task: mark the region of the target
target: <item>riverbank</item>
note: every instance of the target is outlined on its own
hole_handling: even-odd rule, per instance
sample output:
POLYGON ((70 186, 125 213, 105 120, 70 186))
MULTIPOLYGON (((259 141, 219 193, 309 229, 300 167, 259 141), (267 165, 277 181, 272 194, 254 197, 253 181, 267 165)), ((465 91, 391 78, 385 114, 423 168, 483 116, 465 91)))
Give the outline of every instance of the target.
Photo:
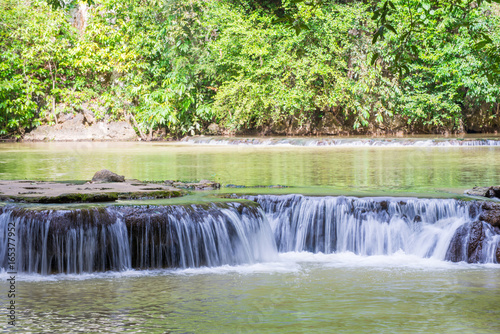
POLYGON ((317 146, 336 145, 339 141, 350 142, 359 141, 365 143, 373 139, 376 143, 387 141, 388 143, 409 140, 404 145, 425 141, 430 139, 437 143, 442 143, 455 140, 459 142, 474 140, 496 140, 500 142, 500 134, 491 128, 489 132, 478 131, 473 133, 440 131, 436 134, 416 131, 365 131, 361 132, 352 130, 332 132, 318 129, 312 132, 252 131, 233 132, 220 128, 217 124, 212 124, 204 131, 204 135, 178 137, 169 137, 165 131, 155 131, 146 135, 136 132, 136 128, 130 119, 115 121, 107 119, 97 121, 91 113, 61 114, 56 125, 45 124, 38 127, 18 138, 13 137, 4 139, 4 141, 43 142, 83 142, 106 141, 118 142, 139 141, 179 141, 196 144, 262 144, 266 145, 285 144, 304 146, 301 142, 307 142, 308 139, 317 138, 316 142, 317 146))
MULTIPOLYGON (((213 123, 199 130, 203 136, 221 136, 232 137, 245 136, 249 137, 290 136, 302 138, 323 136, 344 137, 357 137, 361 136, 373 138, 401 138, 417 136, 441 136, 445 138, 464 138, 470 136, 498 136, 500 124, 493 123, 497 118, 482 121, 478 119, 473 120, 474 127, 457 129, 437 128, 433 130, 415 125, 405 125, 403 121, 397 122, 391 119, 390 124, 383 125, 372 123, 366 127, 356 130, 351 123, 339 125, 335 120, 324 117, 317 124, 291 125, 287 127, 277 124, 251 129, 237 131, 225 128, 213 123)), ((165 129, 144 133, 140 131, 137 123, 131 115, 118 120, 107 117, 99 120, 91 110, 84 108, 82 112, 57 114, 57 122, 43 124, 33 129, 20 137, 10 137, 5 140, 30 141, 148 141, 169 141, 181 138, 167 134, 165 129)))

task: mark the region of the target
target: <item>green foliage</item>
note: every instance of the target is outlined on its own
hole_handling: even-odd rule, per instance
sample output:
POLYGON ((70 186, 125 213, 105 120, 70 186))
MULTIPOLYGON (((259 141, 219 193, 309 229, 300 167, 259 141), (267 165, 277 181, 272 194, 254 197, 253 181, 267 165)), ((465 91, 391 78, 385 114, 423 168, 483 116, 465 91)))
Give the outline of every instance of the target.
POLYGON ((237 129, 284 123, 301 126, 322 117, 325 112, 341 108, 344 116, 355 115, 357 127, 367 124, 371 112, 382 115, 390 112, 381 109, 383 102, 372 88, 382 80, 377 71, 365 65, 366 53, 372 46, 361 37, 351 35, 350 31, 363 28, 360 23, 367 19, 367 15, 362 5, 351 6, 335 5, 318 13, 315 19, 309 22, 310 28, 297 35, 285 25, 273 24, 274 17, 264 16, 254 16, 251 20, 241 14, 226 9, 218 15, 225 20, 220 29, 224 32, 211 46, 213 55, 218 55, 216 61, 218 80, 221 84, 216 97, 215 110, 226 125, 237 129))
POLYGON ((467 128, 467 117, 479 110, 488 113, 489 120, 498 117, 500 44, 500 8, 491 1, 438 1, 394 0, 377 3, 357 1, 307 1, 123 0, 65 1, 53 0, 0 0, 0 135, 20 135, 43 122, 56 122, 58 112, 77 112, 84 103, 92 105, 98 118, 131 119, 144 139, 150 138, 153 130, 164 129, 171 136, 201 133, 213 121, 232 131, 259 130, 286 133, 299 129, 306 133, 332 122, 341 129, 355 131, 397 130, 401 123, 408 131, 425 132, 459 131, 467 128), (88 20, 85 27, 73 28, 71 16, 84 2, 88 7, 88 20))
MULTIPOLYGON (((492 56, 497 58, 499 16, 491 14, 491 6, 471 11, 468 3, 463 3, 465 8, 456 5, 450 7, 449 2, 441 1, 424 2, 402 0, 387 2, 395 9, 390 13, 392 21, 400 23, 392 33, 388 33, 384 42, 386 46, 382 52, 384 61, 379 62, 383 66, 387 66, 390 71, 399 70, 401 91, 396 104, 396 111, 405 117, 408 124, 416 122, 432 128, 459 129, 463 120, 463 114, 485 104, 490 104, 490 112, 494 113, 493 104, 500 102, 498 99, 500 74, 492 56), (488 46, 474 44, 478 37, 489 39, 488 46), (405 49, 412 50, 408 54, 405 49)), ((388 26, 387 19, 384 24, 388 26)))
POLYGON ((74 34, 62 13, 50 10, 43 2, 35 1, 27 4, 12 0, 1 0, 0 5, 0 63, 0 134, 19 133, 25 128, 31 128, 39 124, 39 119, 48 110, 55 99, 59 98, 65 81, 71 81, 72 69, 64 66, 68 61, 68 54, 64 51, 74 42, 74 34))

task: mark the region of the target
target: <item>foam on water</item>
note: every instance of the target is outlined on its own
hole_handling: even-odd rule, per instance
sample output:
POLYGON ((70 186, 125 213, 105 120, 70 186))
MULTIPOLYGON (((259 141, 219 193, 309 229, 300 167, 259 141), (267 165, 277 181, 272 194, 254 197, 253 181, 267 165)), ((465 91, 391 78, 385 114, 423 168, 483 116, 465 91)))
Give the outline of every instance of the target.
POLYGON ((238 138, 212 137, 186 137, 180 142, 195 145, 214 145, 265 146, 288 147, 320 147, 324 146, 329 147, 421 147, 461 147, 484 146, 500 146, 500 139, 459 139, 455 138, 447 139, 407 139, 371 138, 367 139, 329 138, 321 138, 317 139, 311 138, 238 138))
POLYGON ((296 195, 261 195, 244 197, 257 203, 225 203, 202 205, 141 206, 66 210, 35 210, 4 208, 0 214, 0 255, 3 262, 0 279, 8 278, 6 243, 8 222, 15 221, 18 240, 16 253, 20 280, 78 280, 82 279, 132 277, 144 275, 175 275, 275 273, 300 272, 311 266, 347 268, 422 269, 450 269, 498 267, 496 254, 500 245, 500 233, 489 224, 479 221, 480 207, 474 202, 465 202, 449 199, 323 197, 296 195))
MULTIPOLYGON (((465 262, 454 263, 430 258, 423 258, 413 255, 406 254, 402 251, 389 255, 363 256, 348 252, 330 254, 303 252, 294 252, 280 253, 277 261, 235 266, 226 265, 215 267, 207 267, 176 269, 137 270, 111 271, 100 273, 66 274, 46 275, 22 273, 16 276, 16 281, 29 282, 38 282, 77 281, 99 279, 114 279, 177 275, 183 276, 204 275, 228 275, 235 274, 240 275, 269 274, 292 274, 307 273, 312 267, 327 269, 333 268, 344 269, 357 269, 393 271, 450 271, 500 269, 500 264, 489 263, 485 264, 469 264, 465 262)), ((0 280, 4 281, 10 277, 3 269, 0 273, 0 280)))

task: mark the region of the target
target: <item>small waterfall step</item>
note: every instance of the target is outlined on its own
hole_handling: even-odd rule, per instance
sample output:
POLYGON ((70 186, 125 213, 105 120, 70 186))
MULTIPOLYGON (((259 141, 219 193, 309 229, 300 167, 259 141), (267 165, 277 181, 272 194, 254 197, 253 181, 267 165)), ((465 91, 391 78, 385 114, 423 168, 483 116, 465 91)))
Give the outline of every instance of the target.
POLYGON ((260 195, 242 197, 248 201, 184 205, 164 205, 115 206, 81 209, 30 209, 13 206, 0 207, 0 270, 7 270, 9 263, 9 238, 14 237, 11 225, 15 225, 16 250, 15 252, 17 272, 48 274, 59 273, 77 273, 113 270, 196 267, 246 264, 277 260, 279 252, 295 252, 304 251, 316 253, 352 252, 359 255, 390 255, 401 251, 421 257, 457 262, 462 261, 473 263, 500 263, 500 228, 485 222, 485 205, 474 201, 467 202, 450 199, 317 197, 299 195, 260 195))
POLYGON ((316 197, 297 195, 261 195, 257 196, 243 196, 260 204, 266 214, 273 230, 279 252, 304 251, 317 253, 350 252, 361 255, 389 255, 399 251, 423 257, 428 257, 456 262, 463 261, 471 263, 500 263, 500 229, 481 220, 481 205, 474 201, 466 202, 450 199, 382 198, 328 197, 316 197))
POLYGON ((76 273, 112 270, 166 268, 184 268, 189 267, 231 265, 271 260, 276 256, 276 249, 270 228, 260 209, 251 202, 247 204, 241 203, 214 203, 207 205, 186 205, 115 207, 66 210, 32 210, 16 208, 0 208, 0 268, 6 270, 8 263, 8 248, 9 228, 14 222, 16 230, 16 265, 19 272, 47 274, 60 273, 76 273))

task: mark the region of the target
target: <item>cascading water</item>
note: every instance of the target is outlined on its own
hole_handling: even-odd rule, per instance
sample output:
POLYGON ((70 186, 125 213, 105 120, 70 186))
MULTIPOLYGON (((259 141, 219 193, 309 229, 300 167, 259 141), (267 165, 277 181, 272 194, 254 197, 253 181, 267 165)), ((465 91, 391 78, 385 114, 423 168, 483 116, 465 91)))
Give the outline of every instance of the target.
MULTIPOLYGON (((50 210, 45 210, 5 209, 0 216, 0 241, 3 246, 7 244, 8 229, 9 223, 13 222, 16 227, 16 266, 18 272, 23 272, 47 274, 54 273, 75 273, 114 270, 123 270, 130 267, 130 253, 127 241, 127 231, 123 222, 112 209, 50 210)), ((0 263, 2 268, 7 268, 7 255, 5 251, 0 253, 0 263)))
POLYGON ((6 269, 8 264, 7 251, 8 227, 10 221, 16 224, 16 261, 17 271, 22 272, 47 274, 54 273, 76 273, 113 270, 159 268, 179 268, 205 266, 215 266, 272 260, 277 254, 271 230, 260 209, 238 203, 182 206, 154 206, 118 207, 66 210, 49 210, 3 209, 0 213, 0 267, 6 269))
POLYGON ((299 195, 261 195, 244 197, 255 202, 215 203, 204 205, 128 206, 84 209, 42 210, 0 206, 0 268, 6 270, 8 263, 8 234, 9 223, 16 225, 16 265, 19 272, 48 274, 55 273, 76 273, 115 270, 161 268, 180 268, 245 264, 277 260, 277 252, 296 252, 303 251, 318 253, 352 252, 359 255, 390 255, 401 251, 424 258, 481 263, 498 263, 500 258, 500 229, 480 220, 481 208, 476 202, 463 202, 450 199, 419 199, 328 197, 310 197, 299 195))
POLYGON ((423 257, 430 257, 442 260, 477 262, 497 262, 497 252, 500 239, 498 233, 491 225, 477 221, 478 212, 477 205, 454 200, 432 199, 397 199, 334 197, 307 197, 299 195, 274 196, 269 195, 245 197, 260 204, 266 214, 274 232, 279 252, 301 251, 330 253, 337 252, 351 252, 361 255, 389 255, 399 251, 423 257), (481 233, 475 232, 473 226, 480 227, 481 233))
POLYGON ((197 206, 168 206, 151 208, 139 207, 132 209, 127 209, 125 220, 129 230, 129 237, 132 254, 132 268, 152 268, 173 267, 180 268, 206 266, 218 266, 228 264, 232 265, 272 260, 276 258, 277 251, 272 236, 272 232, 260 209, 254 206, 250 206, 237 203, 223 204, 212 204, 207 207, 197 206))

